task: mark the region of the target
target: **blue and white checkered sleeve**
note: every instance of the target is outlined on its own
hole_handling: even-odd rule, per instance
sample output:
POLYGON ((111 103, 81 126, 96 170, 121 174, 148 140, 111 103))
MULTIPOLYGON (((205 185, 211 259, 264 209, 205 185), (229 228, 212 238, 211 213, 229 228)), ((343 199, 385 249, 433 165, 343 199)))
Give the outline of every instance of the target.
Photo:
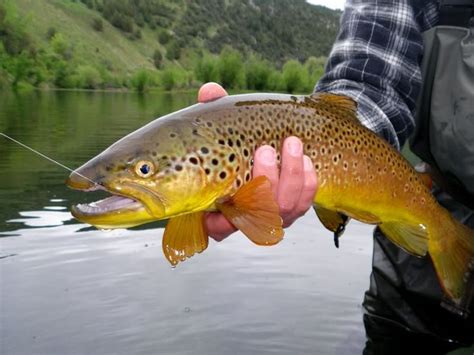
POLYGON ((421 84, 420 62, 423 50, 421 31, 434 24, 437 16, 436 1, 380 0, 348 0, 342 17, 340 32, 331 52, 324 75, 316 86, 315 91, 322 92, 330 92, 347 95, 357 101, 359 118, 364 125, 382 136, 399 150, 414 129, 413 113, 421 84))

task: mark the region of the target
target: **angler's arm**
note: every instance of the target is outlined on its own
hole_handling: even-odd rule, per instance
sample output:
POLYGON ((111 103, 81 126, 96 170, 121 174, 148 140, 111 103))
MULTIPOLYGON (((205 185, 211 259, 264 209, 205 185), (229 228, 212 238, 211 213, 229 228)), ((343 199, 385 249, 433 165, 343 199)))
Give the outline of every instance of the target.
POLYGON ((346 95, 357 101, 359 118, 364 125, 381 135, 397 148, 402 146, 414 128, 413 112, 421 84, 420 62, 423 50, 421 31, 430 28, 437 20, 436 0, 426 2, 402 0, 398 1, 356 0, 348 0, 341 21, 340 31, 329 58, 325 74, 316 86, 315 91, 333 92, 346 95))

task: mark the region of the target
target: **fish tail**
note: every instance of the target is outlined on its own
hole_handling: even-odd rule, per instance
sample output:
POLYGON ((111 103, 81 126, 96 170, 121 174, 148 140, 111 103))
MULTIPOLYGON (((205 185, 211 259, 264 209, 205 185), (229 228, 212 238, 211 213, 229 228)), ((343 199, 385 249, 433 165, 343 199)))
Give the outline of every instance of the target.
POLYGON ((453 218, 450 214, 446 213, 447 218, 440 219, 437 227, 433 228, 430 232, 429 252, 442 287, 457 305, 464 304, 474 297, 474 285, 469 285, 474 282, 474 230, 462 224, 453 218))

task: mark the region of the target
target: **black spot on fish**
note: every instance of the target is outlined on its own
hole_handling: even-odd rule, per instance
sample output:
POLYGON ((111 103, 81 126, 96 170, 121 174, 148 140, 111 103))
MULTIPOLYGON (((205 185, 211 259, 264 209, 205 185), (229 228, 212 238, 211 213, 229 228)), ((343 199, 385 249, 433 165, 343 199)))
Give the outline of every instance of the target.
POLYGON ((218 165, 218 160, 214 158, 215 159, 211 159, 213 160, 211 161, 213 165, 218 165))
POLYGON ((176 172, 177 171, 179 171, 183 170, 183 169, 182 165, 177 164, 175 167, 176 172))
POLYGON ((211 171, 209 170, 211 169, 207 168, 205 170, 206 175, 209 175, 211 171))
POLYGON ((235 160, 235 154, 233 153, 229 155, 229 161, 232 162, 235 160))
POLYGON ((209 149, 206 147, 201 147, 201 152, 204 154, 208 154, 209 153, 209 149))
POLYGON ((221 172, 220 172, 219 176, 221 179, 225 179, 227 174, 225 174, 227 173, 223 171, 221 172))
POLYGON ((197 158, 194 157, 190 157, 189 160, 192 164, 197 165, 198 163, 198 162, 197 158))

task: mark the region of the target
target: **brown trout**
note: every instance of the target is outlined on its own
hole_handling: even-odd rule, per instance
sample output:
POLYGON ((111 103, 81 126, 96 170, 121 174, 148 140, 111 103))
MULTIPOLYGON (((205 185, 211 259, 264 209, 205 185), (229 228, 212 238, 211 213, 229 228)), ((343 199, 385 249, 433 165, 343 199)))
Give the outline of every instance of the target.
POLYGON ((163 219, 169 219, 163 238, 163 252, 172 265, 208 248, 208 237, 203 220, 205 211, 220 211, 251 240, 259 245, 277 244, 283 237, 282 222, 267 177, 251 178, 252 158, 257 147, 268 143, 279 152, 284 138, 294 135, 303 141, 305 154, 311 158, 318 175, 319 188, 314 200, 316 213, 325 227, 337 235, 341 234, 349 218, 379 226, 389 239, 407 252, 419 256, 430 254, 443 289, 457 303, 465 292, 465 279, 472 268, 474 252, 474 231, 458 222, 436 202, 423 180, 404 158, 384 140, 358 122, 355 102, 345 97, 331 94, 318 94, 310 96, 296 96, 273 94, 250 94, 223 97, 212 102, 197 104, 155 120, 123 138, 72 173, 67 182, 70 187, 86 191, 104 189, 114 195, 96 203, 75 205, 71 211, 78 220, 103 228, 123 228, 163 219))

